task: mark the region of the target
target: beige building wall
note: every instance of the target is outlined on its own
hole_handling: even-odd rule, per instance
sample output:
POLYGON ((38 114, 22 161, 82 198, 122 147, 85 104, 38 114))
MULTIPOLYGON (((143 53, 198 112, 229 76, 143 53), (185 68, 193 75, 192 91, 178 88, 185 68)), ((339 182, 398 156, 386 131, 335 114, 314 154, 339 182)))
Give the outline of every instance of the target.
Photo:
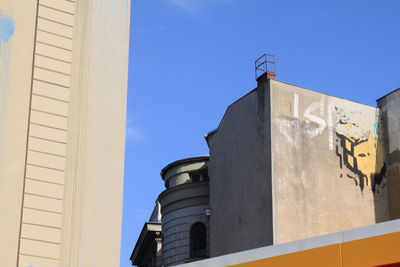
POLYGON ((0 0, 0 25, 1 29, 0 48, 0 134, 0 249, 0 266, 16 266, 18 257, 19 238, 23 189, 27 140, 28 123, 32 77, 32 69, 36 14, 36 1, 0 0), (22 3, 24 8, 20 8, 22 3))
POLYGON ((8 40, 1 40, 0 132, 0 236, 5 237, 0 240, 0 266, 119 266, 119 254, 122 207, 124 138, 125 126, 129 24, 130 5, 128 0, 76 0, 42 0, 36 1, 0 0, 0 40, 4 34, 4 29, 9 30, 10 24, 1 25, 2 21, 13 22, 15 30, 8 40))
MULTIPOLYGON (((390 220, 386 181, 382 179, 386 170, 381 138, 378 134, 377 108, 372 107, 274 80, 260 80, 257 88, 230 105, 217 129, 206 136, 210 151, 210 159, 208 165, 210 180, 210 251, 212 257, 264 246, 283 243, 390 220)), ((397 130, 397 125, 393 118, 392 127, 397 130)))
POLYGON ((377 132, 377 108, 276 81, 271 80, 271 89, 272 176, 273 192, 274 243, 283 243, 310 237, 353 228, 388 220, 387 196, 383 185, 378 182, 377 177, 384 167, 382 151, 377 132))

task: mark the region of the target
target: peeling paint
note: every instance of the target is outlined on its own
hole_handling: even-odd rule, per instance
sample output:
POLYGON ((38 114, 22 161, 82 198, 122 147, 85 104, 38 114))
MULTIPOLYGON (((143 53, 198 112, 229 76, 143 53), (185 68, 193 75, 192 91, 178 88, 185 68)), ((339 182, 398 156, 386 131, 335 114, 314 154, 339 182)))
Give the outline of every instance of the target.
MULTIPOLYGON (((8 90, 9 70, 11 54, 11 48, 12 48, 10 40, 15 31, 14 20, 10 17, 3 15, 0 11, 0 125, 4 125, 3 121, 4 122, 6 114, 7 106, 8 90)), ((4 134, 5 129, 0 127, 0 163, 4 156, 2 151, 4 134)))
POLYGON ((1 13, 0 14, 0 40, 7 41, 9 40, 14 33, 15 29, 14 21, 12 17, 10 17, 6 16, 1 13))
POLYGON ((336 128, 337 141, 336 150, 336 154, 339 158, 340 164, 342 171, 341 177, 346 176, 354 180, 356 185, 363 191, 367 185, 374 192, 380 193, 379 192, 376 187, 381 184, 386 172, 386 168, 383 159, 383 154, 382 145, 376 133, 377 124, 367 125, 360 123, 358 118, 361 118, 362 114, 358 112, 347 111, 343 108, 335 107, 337 119, 336 128))
POLYGON ((355 185, 359 187, 362 192, 367 186, 374 192, 379 193, 379 186, 384 187, 384 179, 386 172, 382 144, 378 132, 378 124, 374 121, 369 120, 362 112, 347 104, 344 104, 324 95, 321 96, 319 101, 304 105, 301 102, 302 96, 293 92, 292 116, 280 116, 274 120, 278 127, 279 132, 284 136, 288 143, 298 149, 302 146, 313 143, 308 141, 321 135, 327 127, 327 143, 329 151, 339 158, 340 177, 346 177, 353 180, 355 185), (304 108, 302 112, 300 107, 304 108), (334 148, 336 142, 336 150, 334 148))

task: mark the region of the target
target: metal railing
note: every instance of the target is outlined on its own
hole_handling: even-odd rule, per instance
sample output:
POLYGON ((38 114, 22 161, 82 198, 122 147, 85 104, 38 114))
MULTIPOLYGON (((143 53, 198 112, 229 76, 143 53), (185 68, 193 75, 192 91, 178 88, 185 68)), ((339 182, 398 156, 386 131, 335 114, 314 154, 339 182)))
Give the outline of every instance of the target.
POLYGON ((275 56, 276 55, 267 54, 263 54, 262 56, 258 58, 255 62, 255 76, 256 80, 265 73, 269 72, 275 74, 276 69, 275 56))

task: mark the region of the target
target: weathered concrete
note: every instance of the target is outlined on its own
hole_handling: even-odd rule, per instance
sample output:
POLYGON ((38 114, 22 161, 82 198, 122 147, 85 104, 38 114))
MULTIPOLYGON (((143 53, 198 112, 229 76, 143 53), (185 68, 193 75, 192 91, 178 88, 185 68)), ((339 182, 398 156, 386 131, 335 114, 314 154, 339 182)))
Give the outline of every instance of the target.
POLYGON ((227 110, 219 126, 217 131, 207 137, 210 149, 209 173, 210 177, 210 204, 211 208, 210 225, 210 249, 211 257, 272 244, 273 240, 272 229, 271 163, 270 150, 270 122, 269 91, 268 84, 265 83, 230 106, 227 110))
POLYGON ((342 99, 281 82, 271 80, 263 83, 256 89, 237 101, 229 107, 217 130, 207 136, 210 152, 209 172, 210 176, 210 196, 211 216, 210 221, 211 257, 271 244, 281 243, 371 224, 388 219, 387 197, 384 184, 379 181, 380 174, 385 169, 381 144, 377 134, 376 108, 342 99))
POLYGON ((387 189, 389 207, 390 219, 396 219, 400 218, 400 140, 400 89, 398 89, 377 100, 377 102, 380 112, 380 117, 379 115, 381 126, 383 139, 383 143, 385 155, 386 172, 383 172, 380 178, 387 184, 387 189))
POLYGON ((377 161, 381 152, 376 149, 378 145, 378 138, 376 132, 376 108, 276 81, 271 81, 272 153, 273 175, 274 243, 281 243, 362 226, 385 220, 388 216, 387 207, 383 205, 375 207, 376 199, 387 198, 379 184, 374 184, 374 178, 383 168, 383 161, 377 161))

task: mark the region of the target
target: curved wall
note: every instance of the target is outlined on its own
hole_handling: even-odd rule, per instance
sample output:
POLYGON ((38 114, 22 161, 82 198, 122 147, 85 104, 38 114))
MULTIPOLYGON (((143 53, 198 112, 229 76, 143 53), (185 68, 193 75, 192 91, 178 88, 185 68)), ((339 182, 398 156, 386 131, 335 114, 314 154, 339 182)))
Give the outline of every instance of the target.
POLYGON ((207 165, 208 157, 199 157, 176 161, 168 165, 162 170, 161 174, 166 183, 167 189, 161 193, 158 199, 161 205, 163 245, 162 246, 162 261, 164 266, 170 266, 191 261, 198 260, 190 256, 190 229, 193 224, 197 222, 203 223, 207 229, 207 255, 209 255, 209 226, 208 217, 205 212, 209 207, 209 185, 208 180, 202 179, 195 181, 192 180, 193 174, 198 174, 202 177, 208 177, 207 170, 207 165))
POLYGON ((190 229, 193 224, 197 222, 200 222, 205 224, 207 228, 207 251, 209 247, 209 225, 207 216, 205 214, 204 209, 208 208, 208 205, 200 205, 176 210, 167 214, 162 218, 163 232, 163 253, 162 257, 164 266, 169 266, 185 262, 190 261, 190 229))

